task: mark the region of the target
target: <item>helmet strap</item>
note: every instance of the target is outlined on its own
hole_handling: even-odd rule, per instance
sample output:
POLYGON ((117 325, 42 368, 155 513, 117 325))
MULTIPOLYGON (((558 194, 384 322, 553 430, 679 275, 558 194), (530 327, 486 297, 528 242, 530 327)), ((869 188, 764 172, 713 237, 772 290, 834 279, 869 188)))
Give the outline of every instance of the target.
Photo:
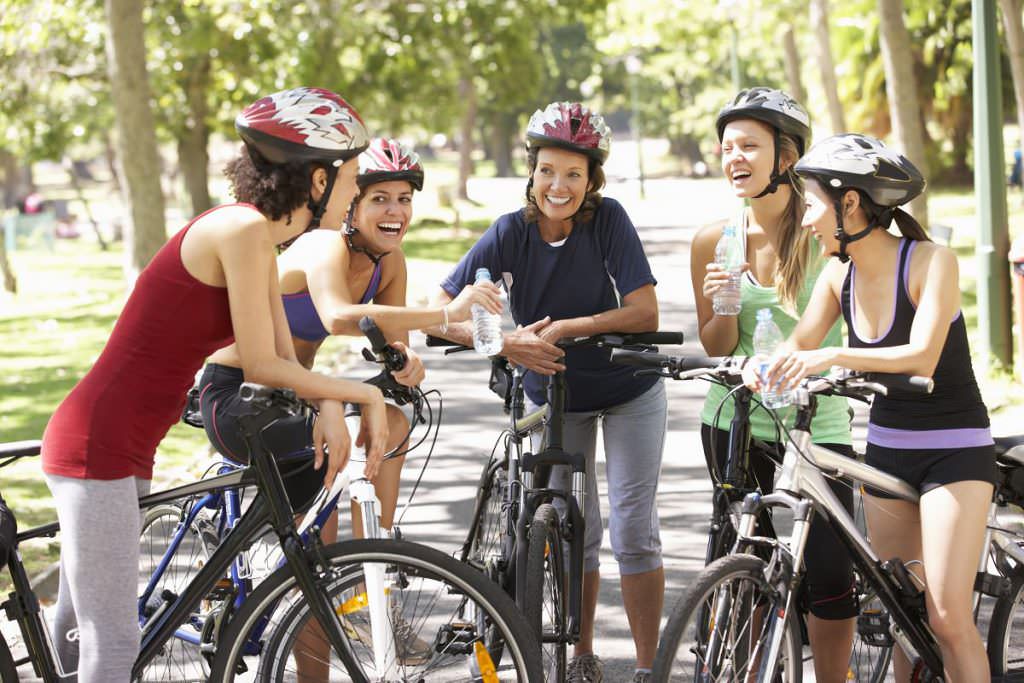
POLYGON ((773 169, 771 174, 771 178, 768 184, 762 192, 753 198, 761 198, 767 195, 775 193, 780 184, 790 184, 789 173, 780 174, 779 170, 780 140, 780 134, 778 129, 773 127, 774 151, 773 169))
POLYGON ((319 228, 321 219, 326 210, 337 176, 338 170, 337 166, 331 165, 326 169, 327 177, 327 181, 322 195, 319 201, 314 201, 311 192, 306 206, 312 211, 313 215, 311 220, 305 231, 306 232, 319 228))
POLYGON ((867 236, 876 226, 870 224, 866 227, 858 232, 852 235, 846 232, 843 225, 842 201, 841 197, 834 201, 834 208, 837 219, 837 225, 834 236, 840 244, 839 253, 832 253, 838 257, 841 262, 845 263, 849 261, 850 257, 846 250, 848 244, 859 240, 867 236))
POLYGON ((353 236, 358 233, 358 229, 354 227, 349 223, 344 232, 349 250, 353 252, 365 254, 375 266, 379 264, 380 260, 391 252, 386 252, 379 254, 375 254, 364 247, 359 246, 354 243, 353 236))

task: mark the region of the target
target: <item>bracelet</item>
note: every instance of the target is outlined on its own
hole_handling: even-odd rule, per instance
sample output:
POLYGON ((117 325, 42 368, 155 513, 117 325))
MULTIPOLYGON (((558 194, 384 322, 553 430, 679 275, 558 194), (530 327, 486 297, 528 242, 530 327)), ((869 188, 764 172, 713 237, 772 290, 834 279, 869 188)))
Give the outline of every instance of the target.
POLYGON ((440 326, 440 332, 445 335, 448 332, 449 322, 448 308, 446 304, 441 310, 443 316, 443 320, 440 326))

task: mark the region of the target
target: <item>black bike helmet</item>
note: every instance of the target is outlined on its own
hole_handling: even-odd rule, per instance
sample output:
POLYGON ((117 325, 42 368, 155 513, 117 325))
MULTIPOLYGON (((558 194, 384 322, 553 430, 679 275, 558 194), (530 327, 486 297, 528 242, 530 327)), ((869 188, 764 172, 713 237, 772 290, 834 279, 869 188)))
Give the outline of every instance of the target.
POLYGON ((816 144, 795 166, 795 172, 803 177, 813 178, 829 189, 835 197, 834 204, 837 217, 836 239, 840 242, 839 258, 845 262, 848 258, 846 251, 847 244, 861 239, 877 226, 889 226, 894 210, 921 194, 927 185, 920 171, 906 157, 887 147, 876 138, 864 134, 848 133, 832 136, 816 144), (850 189, 860 191, 872 202, 885 211, 860 232, 850 235, 844 230, 841 200, 843 194, 850 189))
POLYGON ((780 133, 785 133, 796 140, 798 155, 803 156, 811 136, 808 113, 799 103, 783 91, 761 86, 741 90, 731 102, 721 109, 716 120, 718 138, 721 143, 726 125, 731 121, 739 119, 755 119, 772 127, 774 138, 774 160, 770 183, 757 197, 761 197, 775 192, 778 186, 789 182, 788 174, 779 174, 780 133))

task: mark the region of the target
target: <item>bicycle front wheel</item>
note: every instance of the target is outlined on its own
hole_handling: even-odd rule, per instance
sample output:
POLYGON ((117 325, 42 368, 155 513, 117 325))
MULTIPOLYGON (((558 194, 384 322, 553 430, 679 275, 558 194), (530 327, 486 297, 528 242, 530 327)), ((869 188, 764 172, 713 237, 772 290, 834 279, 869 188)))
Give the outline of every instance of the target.
POLYGON ((10 650, 4 637, 0 634, 0 682, 5 683, 18 683, 19 678, 15 664, 10 650))
POLYGON ((551 504, 542 504, 536 510, 529 529, 526 575, 527 595, 523 597, 527 621, 540 642, 542 651, 545 677, 549 681, 562 681, 565 677, 567 634, 566 568, 557 510, 551 504))
MULTIPOLYGON (((180 528, 187 516, 179 505, 168 504, 150 509, 145 516, 140 536, 139 595, 155 578, 155 585, 146 604, 140 608, 140 620, 145 621, 162 607, 166 596, 172 600, 183 591, 202 566, 206 563, 218 544, 216 529, 202 517, 198 517, 185 529, 180 528), (166 559, 162 572, 157 574, 172 542, 180 534, 180 540, 176 551, 166 559)), ((211 637, 211 631, 207 627, 220 605, 205 599, 163 646, 160 652, 145 668, 138 679, 140 683, 167 681, 184 682, 205 682, 209 675, 209 664, 200 650, 200 643, 211 637)))
POLYGON ((653 681, 744 681, 754 679, 798 683, 802 678, 802 646, 797 620, 781 612, 783 598, 765 579, 765 561, 751 555, 733 555, 719 559, 700 572, 673 610, 660 642, 654 666, 653 681), (757 676, 773 630, 784 628, 776 671, 757 676))
POLYGON ((343 635, 360 670, 348 671, 337 653, 333 652, 299 589, 290 567, 283 567, 262 582, 231 621, 213 663, 212 681, 287 681, 310 680, 351 681, 472 681, 476 680, 535 681, 541 678, 537 643, 511 599, 485 577, 439 551, 414 543, 386 540, 358 540, 329 545, 322 549, 328 566, 318 581, 343 623, 343 635), (369 616, 372 598, 366 595, 364 577, 378 572, 387 576, 390 587, 385 612, 394 642, 375 645, 369 616), (492 630, 500 634, 501 652, 490 653, 484 637, 492 630), (378 661, 388 662, 388 669, 379 669, 378 661), (393 656, 378 657, 385 650, 393 656))
POLYGON ((1010 575, 1011 583, 1009 591, 997 600, 993 609, 988 634, 987 648, 991 675, 1007 677, 1012 674, 1024 674, 1024 608, 1024 567, 1017 566, 1010 575))

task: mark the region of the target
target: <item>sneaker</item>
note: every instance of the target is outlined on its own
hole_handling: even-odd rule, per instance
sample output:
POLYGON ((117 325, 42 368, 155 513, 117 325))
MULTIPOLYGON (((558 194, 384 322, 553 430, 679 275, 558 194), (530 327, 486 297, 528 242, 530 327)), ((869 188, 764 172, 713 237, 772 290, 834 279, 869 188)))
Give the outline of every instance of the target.
POLYGON ((652 675, 652 673, 648 671, 635 671, 632 679, 632 683, 650 683, 652 675))
POLYGON ((568 666, 566 679, 567 683, 602 683, 603 679, 603 664, 598 656, 589 653, 572 658, 568 666))

